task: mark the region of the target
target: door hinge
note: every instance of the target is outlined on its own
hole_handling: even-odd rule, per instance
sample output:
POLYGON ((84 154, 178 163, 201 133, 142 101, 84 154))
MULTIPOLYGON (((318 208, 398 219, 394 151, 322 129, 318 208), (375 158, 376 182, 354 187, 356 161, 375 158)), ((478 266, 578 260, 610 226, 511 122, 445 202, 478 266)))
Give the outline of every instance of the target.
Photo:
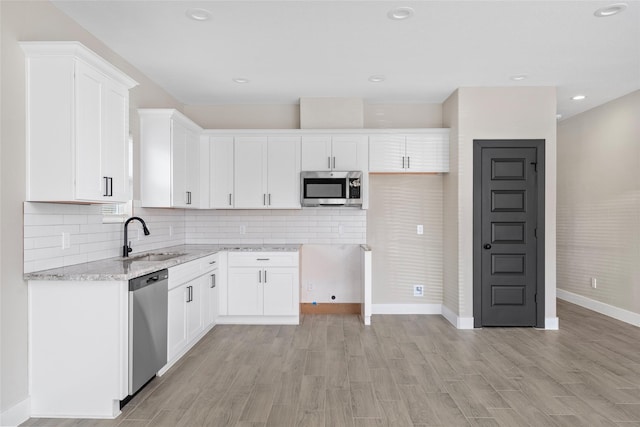
POLYGON ((537 172, 537 162, 530 162, 530 164, 534 166, 534 171, 537 172))

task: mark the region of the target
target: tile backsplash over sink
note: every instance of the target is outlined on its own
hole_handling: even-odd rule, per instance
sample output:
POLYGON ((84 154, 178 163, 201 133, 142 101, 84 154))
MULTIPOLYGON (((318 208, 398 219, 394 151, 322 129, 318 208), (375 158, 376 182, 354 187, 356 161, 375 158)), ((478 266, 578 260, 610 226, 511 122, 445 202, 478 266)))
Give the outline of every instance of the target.
MULTIPOLYGON (((134 206, 134 215, 142 217, 152 234, 144 236, 139 222, 134 221, 129 224, 129 239, 134 252, 141 252, 183 244, 366 244, 366 211, 352 208, 307 208, 299 210, 195 210, 143 208, 136 202, 134 206)), ((84 205, 24 202, 24 273, 66 266, 120 256, 123 244, 123 223, 104 223, 100 205, 84 205), (69 238, 67 247, 63 249, 63 232, 69 238)))

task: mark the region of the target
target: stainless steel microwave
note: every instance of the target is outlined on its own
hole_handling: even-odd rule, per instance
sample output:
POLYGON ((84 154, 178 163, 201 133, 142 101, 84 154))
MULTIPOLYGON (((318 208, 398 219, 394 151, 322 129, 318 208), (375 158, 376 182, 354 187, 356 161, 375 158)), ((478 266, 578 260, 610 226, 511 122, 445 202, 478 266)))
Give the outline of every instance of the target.
POLYGON ((344 172, 306 171, 301 173, 301 202, 302 206, 350 206, 361 207, 362 203, 362 172, 358 171, 344 172))

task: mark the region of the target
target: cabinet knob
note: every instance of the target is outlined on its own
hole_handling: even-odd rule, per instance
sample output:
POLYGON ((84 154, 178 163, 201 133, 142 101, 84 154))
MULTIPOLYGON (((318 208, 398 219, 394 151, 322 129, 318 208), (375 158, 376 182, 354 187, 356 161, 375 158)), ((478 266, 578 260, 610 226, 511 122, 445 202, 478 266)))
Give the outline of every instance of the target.
POLYGON ((487 243, 488 244, 484 244, 483 248, 486 250, 491 249, 492 247, 492 245, 487 243))

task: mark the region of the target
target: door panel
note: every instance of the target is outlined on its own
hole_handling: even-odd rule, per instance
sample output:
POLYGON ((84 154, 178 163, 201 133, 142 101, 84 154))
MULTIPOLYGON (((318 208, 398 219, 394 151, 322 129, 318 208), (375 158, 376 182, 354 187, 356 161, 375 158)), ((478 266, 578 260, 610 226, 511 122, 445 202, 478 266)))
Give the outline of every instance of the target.
POLYGON ((481 245, 480 254, 480 289, 481 307, 480 322, 482 326, 535 326, 537 322, 537 245, 536 230, 538 218, 538 206, 537 149, 533 147, 480 147, 480 155, 475 166, 480 168, 480 195, 476 203, 480 203, 479 236, 480 241, 476 241, 476 245, 481 245))
POLYGON ((234 208, 266 208, 266 199, 267 159, 266 155, 267 145, 267 137, 239 137, 235 139, 234 168, 234 186, 235 190, 234 203, 234 208))

